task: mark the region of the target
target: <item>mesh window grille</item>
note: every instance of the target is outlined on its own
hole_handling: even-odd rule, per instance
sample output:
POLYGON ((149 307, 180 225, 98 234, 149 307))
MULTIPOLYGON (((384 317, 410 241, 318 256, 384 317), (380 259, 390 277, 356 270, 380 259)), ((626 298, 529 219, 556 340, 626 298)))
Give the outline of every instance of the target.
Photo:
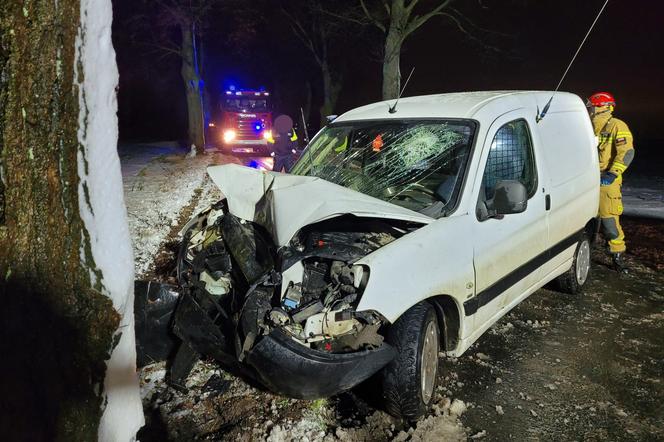
POLYGON ((492 142, 484 174, 485 198, 492 199, 497 182, 503 180, 519 180, 530 191, 534 185, 534 165, 530 138, 525 121, 515 121, 502 126, 497 132, 492 142))

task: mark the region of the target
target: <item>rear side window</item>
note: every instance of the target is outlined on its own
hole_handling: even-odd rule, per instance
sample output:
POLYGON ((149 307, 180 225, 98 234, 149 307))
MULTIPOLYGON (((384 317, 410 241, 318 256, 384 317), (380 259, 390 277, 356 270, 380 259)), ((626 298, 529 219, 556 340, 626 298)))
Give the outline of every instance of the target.
POLYGON ((534 195, 537 185, 537 177, 532 143, 526 120, 515 120, 504 125, 498 130, 491 144, 483 178, 482 185, 486 201, 493 198, 496 185, 500 180, 518 180, 527 188, 529 197, 534 195))

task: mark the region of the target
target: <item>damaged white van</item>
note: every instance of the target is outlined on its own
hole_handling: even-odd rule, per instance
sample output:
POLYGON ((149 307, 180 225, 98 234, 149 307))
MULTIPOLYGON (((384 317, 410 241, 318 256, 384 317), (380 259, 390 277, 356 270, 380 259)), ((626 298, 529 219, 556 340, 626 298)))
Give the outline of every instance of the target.
POLYGON ((245 371, 273 391, 297 398, 317 398, 348 390, 373 375, 381 377, 386 410, 407 419, 418 419, 429 407, 444 359, 439 360, 439 352, 458 357, 494 323, 534 291, 556 278, 565 292, 578 292, 587 280, 590 268, 590 236, 595 232, 600 180, 593 131, 581 98, 567 93, 557 93, 546 117, 537 123, 538 112, 551 97, 551 92, 480 92, 446 94, 402 99, 393 113, 385 101, 349 111, 317 133, 289 175, 230 165, 209 167, 208 173, 226 197, 197 216, 186 227, 178 261, 178 278, 183 290, 173 318, 173 332, 183 341, 171 366, 171 382, 182 384, 195 360, 203 354, 245 371))

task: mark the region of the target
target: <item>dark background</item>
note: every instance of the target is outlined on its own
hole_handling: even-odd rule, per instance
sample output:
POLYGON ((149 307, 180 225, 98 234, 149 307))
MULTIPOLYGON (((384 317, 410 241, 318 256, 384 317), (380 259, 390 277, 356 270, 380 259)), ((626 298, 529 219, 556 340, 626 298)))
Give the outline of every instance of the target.
MULTIPOLYGON (((475 25, 491 32, 476 31, 479 42, 460 33, 448 18, 440 17, 430 20, 406 41, 401 62, 404 79, 414 65, 415 71, 405 96, 458 91, 517 89, 553 90, 604 0, 520 0, 469 0, 457 3, 475 25)), ((664 7, 656 1, 611 0, 560 89, 575 93, 584 98, 595 91, 608 90, 617 98, 616 116, 626 121, 634 132, 640 167, 661 163, 664 137, 660 131, 660 122, 664 117, 664 62, 661 57, 664 44, 664 7), (655 163, 642 160, 655 157, 655 163)), ((205 82, 212 102, 231 83, 244 88, 265 87, 273 93, 276 110, 296 116, 300 106, 306 106, 307 89, 313 89, 311 121, 318 122, 317 110, 321 101, 319 75, 306 50, 290 32, 288 24, 274 2, 255 1, 240 21, 252 24, 237 26, 233 8, 213 13, 202 38, 205 82)), ((120 74, 119 101, 120 136, 122 140, 150 140, 183 139, 186 133, 186 109, 179 60, 143 45, 134 25, 140 6, 134 0, 114 0, 114 21, 113 36, 120 74)), ((380 35, 376 29, 358 26, 352 36, 354 43, 340 42, 332 60, 342 67, 345 79, 336 110, 338 114, 357 106, 379 100, 381 88, 380 35)))

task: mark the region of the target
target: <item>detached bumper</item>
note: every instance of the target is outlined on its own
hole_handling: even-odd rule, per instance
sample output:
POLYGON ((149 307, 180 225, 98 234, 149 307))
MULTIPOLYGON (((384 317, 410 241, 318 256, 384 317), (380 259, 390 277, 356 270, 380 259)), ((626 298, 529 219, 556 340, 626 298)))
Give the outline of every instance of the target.
POLYGON ((370 377, 394 358, 396 350, 385 342, 379 349, 340 354, 327 353, 307 348, 295 342, 281 331, 273 331, 270 335, 263 337, 248 354, 247 361, 257 372, 263 383, 272 390, 286 396, 303 399, 313 399, 330 396, 350 389, 370 377))
POLYGON ((176 286, 154 282, 136 280, 134 286, 134 309, 137 363, 139 368, 154 362, 166 360, 175 350, 180 340, 172 333, 170 323, 179 298, 176 286))

